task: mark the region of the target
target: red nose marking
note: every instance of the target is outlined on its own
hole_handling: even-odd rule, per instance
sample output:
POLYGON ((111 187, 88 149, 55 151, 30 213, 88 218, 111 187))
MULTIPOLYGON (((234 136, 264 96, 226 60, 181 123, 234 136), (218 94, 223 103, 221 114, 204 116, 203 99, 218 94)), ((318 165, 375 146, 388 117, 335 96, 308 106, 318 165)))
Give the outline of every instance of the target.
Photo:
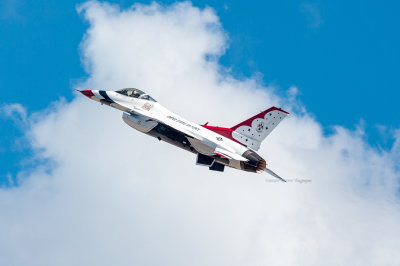
POLYGON ((82 94, 90 98, 95 95, 93 93, 91 90, 83 90, 79 92, 83 93, 82 94))

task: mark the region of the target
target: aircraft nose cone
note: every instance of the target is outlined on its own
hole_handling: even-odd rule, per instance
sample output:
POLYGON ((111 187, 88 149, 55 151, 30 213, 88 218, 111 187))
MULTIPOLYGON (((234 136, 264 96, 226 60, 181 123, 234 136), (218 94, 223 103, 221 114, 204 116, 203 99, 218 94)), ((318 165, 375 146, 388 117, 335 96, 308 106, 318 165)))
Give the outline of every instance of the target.
POLYGON ((78 91, 80 92, 84 95, 88 97, 89 98, 93 97, 94 95, 92 91, 90 90, 81 90, 83 91, 78 91))

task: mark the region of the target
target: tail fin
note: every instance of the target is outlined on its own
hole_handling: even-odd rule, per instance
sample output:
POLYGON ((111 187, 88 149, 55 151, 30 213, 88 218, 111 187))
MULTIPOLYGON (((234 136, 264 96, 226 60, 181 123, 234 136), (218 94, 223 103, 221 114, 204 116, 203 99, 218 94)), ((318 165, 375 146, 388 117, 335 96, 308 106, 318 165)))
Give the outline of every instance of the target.
POLYGON ((289 113, 279 108, 275 107, 272 107, 238 124, 231 128, 233 130, 232 135, 233 139, 241 143, 254 150, 258 150, 262 142, 271 132, 289 113))

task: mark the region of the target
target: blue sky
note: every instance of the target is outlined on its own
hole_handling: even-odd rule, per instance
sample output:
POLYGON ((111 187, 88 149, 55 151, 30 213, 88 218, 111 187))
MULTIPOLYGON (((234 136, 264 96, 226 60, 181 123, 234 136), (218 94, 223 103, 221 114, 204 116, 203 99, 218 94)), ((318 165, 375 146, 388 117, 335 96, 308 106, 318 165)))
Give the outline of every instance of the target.
MULTIPOLYGON (((299 89, 299 99, 324 127, 328 134, 332 125, 340 125, 353 129, 362 122, 366 132, 366 138, 373 147, 389 149, 392 143, 391 132, 400 126, 398 99, 400 94, 398 79, 400 72, 400 19, 395 13, 400 7, 398 1, 255 1, 250 3, 242 1, 193 1, 194 5, 202 8, 208 6, 214 8, 229 37, 229 48, 220 60, 223 65, 230 68, 237 78, 260 74, 264 83, 276 86, 279 94, 284 96, 291 85, 299 89)), ((0 56, 1 104, 21 103, 30 112, 42 110, 61 97, 72 100, 72 85, 85 78, 86 74, 81 65, 78 48, 88 24, 76 13, 76 5, 83 1, 49 1, 4 0, 0 4, 0 56)), ((23 133, 16 123, 3 116, 0 125, 0 184, 6 183, 7 174, 13 175, 26 166, 29 150, 20 138, 23 133)), ((135 1, 110 1, 126 8, 132 5, 135 1)), ((160 1, 167 4, 175 1, 160 1)))

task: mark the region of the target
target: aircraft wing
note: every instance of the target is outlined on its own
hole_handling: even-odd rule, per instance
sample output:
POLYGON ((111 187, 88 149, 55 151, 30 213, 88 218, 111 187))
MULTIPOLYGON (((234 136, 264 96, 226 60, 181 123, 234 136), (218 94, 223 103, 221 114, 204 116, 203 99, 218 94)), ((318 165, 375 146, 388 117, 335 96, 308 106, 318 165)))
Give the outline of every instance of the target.
POLYGON ((199 139, 199 137, 195 135, 190 131, 183 127, 177 128, 175 124, 171 123, 169 120, 160 118, 156 116, 149 115, 148 111, 144 111, 144 110, 135 106, 132 107, 134 108, 128 109, 127 113, 134 117, 141 116, 149 117, 146 121, 152 121, 164 124, 173 128, 181 132, 187 136, 188 138, 199 139))

